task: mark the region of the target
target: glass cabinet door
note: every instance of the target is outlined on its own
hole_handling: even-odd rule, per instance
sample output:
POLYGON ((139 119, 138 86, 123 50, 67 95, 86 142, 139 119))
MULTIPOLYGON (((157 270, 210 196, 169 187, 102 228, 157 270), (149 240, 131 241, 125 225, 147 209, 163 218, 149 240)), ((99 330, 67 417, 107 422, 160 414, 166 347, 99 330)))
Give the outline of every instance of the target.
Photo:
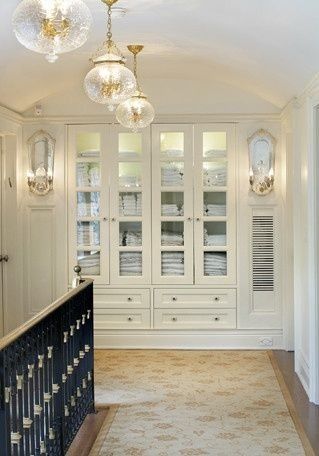
POLYGON ((152 125, 152 132, 153 170, 152 174, 153 188, 153 201, 152 205, 153 225, 152 251, 153 261, 153 283, 157 284, 168 283, 180 283, 184 284, 193 283, 193 165, 192 126, 178 125, 152 125))
POLYGON ((69 244, 70 248, 69 271, 69 283, 75 275, 73 269, 76 264, 81 266, 83 276, 92 277, 97 284, 109 284, 109 237, 107 220, 108 216, 108 178, 104 164, 105 157, 108 151, 108 147, 106 139, 106 128, 98 125, 69 127, 69 139, 68 156, 69 160, 68 173, 69 195, 69 244))
POLYGON ((150 130, 146 129, 141 132, 134 133, 117 126, 112 126, 112 158, 109 164, 111 171, 110 201, 111 207, 110 229, 111 243, 111 282, 115 284, 127 284, 150 283, 150 272, 151 260, 149 255, 151 238, 150 228, 151 224, 150 213, 150 130))
POLYGON ((234 126, 218 124, 214 125, 201 125, 195 126, 195 218, 194 230, 195 244, 195 279, 197 284, 227 284, 236 282, 236 228, 235 197, 234 136, 234 126))

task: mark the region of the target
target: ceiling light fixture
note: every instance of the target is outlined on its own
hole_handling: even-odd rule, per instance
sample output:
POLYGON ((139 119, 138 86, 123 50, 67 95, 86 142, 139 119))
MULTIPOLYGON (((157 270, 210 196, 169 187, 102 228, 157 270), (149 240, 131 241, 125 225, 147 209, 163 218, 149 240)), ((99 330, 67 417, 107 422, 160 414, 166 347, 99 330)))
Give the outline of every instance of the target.
POLYGON ((41 54, 46 54, 46 58, 51 64, 58 59, 58 55, 78 48, 86 42, 92 22, 92 16, 89 9, 82 0, 23 0, 18 6, 14 12, 12 20, 14 32, 19 42, 28 49, 41 54))
POLYGON ((85 90, 89 98, 95 102, 107 105, 110 111, 114 110, 115 106, 127 99, 133 94, 136 88, 136 80, 133 73, 125 66, 125 60, 112 38, 112 7, 118 0, 102 0, 108 7, 107 33, 106 40, 91 59, 95 67, 89 71, 85 78, 84 85, 85 90))
POLYGON ((154 119, 155 113, 154 109, 150 102, 147 99, 146 95, 141 91, 138 80, 137 71, 137 55, 143 50, 144 46, 140 45, 129 45, 128 48, 134 57, 134 73, 137 83, 137 90, 130 98, 119 105, 116 111, 116 118, 121 125, 134 131, 135 132, 150 125, 154 119))

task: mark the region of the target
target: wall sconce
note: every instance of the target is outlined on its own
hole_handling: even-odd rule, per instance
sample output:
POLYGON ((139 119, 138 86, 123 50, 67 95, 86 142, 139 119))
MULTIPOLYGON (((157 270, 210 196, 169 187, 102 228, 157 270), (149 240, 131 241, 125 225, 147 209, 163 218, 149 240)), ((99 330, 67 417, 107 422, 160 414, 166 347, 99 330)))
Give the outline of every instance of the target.
POLYGON ((28 142, 29 166, 29 170, 27 176, 27 180, 30 191, 40 196, 46 195, 49 191, 53 189, 54 160, 55 150, 55 139, 48 133, 42 130, 35 132, 29 139, 28 142))
POLYGON ((251 190, 257 194, 263 196, 268 194, 274 189, 274 174, 275 152, 276 139, 268 132, 266 130, 260 129, 248 138, 249 156, 249 178, 251 190))

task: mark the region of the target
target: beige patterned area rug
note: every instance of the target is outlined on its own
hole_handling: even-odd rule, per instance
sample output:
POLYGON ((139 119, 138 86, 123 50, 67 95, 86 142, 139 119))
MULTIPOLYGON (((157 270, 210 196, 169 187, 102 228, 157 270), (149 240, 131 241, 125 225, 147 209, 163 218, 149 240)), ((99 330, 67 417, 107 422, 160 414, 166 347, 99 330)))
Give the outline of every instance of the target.
POLYGON ((281 455, 300 456, 310 454, 301 442, 283 396, 267 352, 263 351, 172 351, 150 350, 102 350, 96 352, 96 404, 113 404, 112 412, 104 424, 89 456, 244 456, 281 455))

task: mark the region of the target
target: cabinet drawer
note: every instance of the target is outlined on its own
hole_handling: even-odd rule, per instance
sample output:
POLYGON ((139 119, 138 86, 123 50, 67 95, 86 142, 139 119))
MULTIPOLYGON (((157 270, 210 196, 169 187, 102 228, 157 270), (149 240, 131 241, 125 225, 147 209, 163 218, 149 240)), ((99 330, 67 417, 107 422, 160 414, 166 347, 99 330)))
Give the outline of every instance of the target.
POLYGON ((155 290, 154 303, 154 308, 183 308, 185 309, 190 308, 194 309, 201 308, 236 308, 236 290, 232 289, 180 289, 176 290, 162 289, 155 290))
POLYGON ((109 329, 150 329, 150 311, 141 309, 95 309, 94 322, 94 328, 98 330, 109 329))
POLYGON ((150 290, 130 289, 109 289, 107 290, 96 290, 94 297, 94 303, 95 309, 106 309, 110 308, 112 309, 135 308, 141 308, 150 309, 150 290))
POLYGON ((156 329, 186 329, 190 330, 195 329, 236 329, 236 309, 226 309, 215 309, 210 311, 206 309, 199 309, 195 310, 191 309, 156 309, 154 316, 154 325, 156 329))

